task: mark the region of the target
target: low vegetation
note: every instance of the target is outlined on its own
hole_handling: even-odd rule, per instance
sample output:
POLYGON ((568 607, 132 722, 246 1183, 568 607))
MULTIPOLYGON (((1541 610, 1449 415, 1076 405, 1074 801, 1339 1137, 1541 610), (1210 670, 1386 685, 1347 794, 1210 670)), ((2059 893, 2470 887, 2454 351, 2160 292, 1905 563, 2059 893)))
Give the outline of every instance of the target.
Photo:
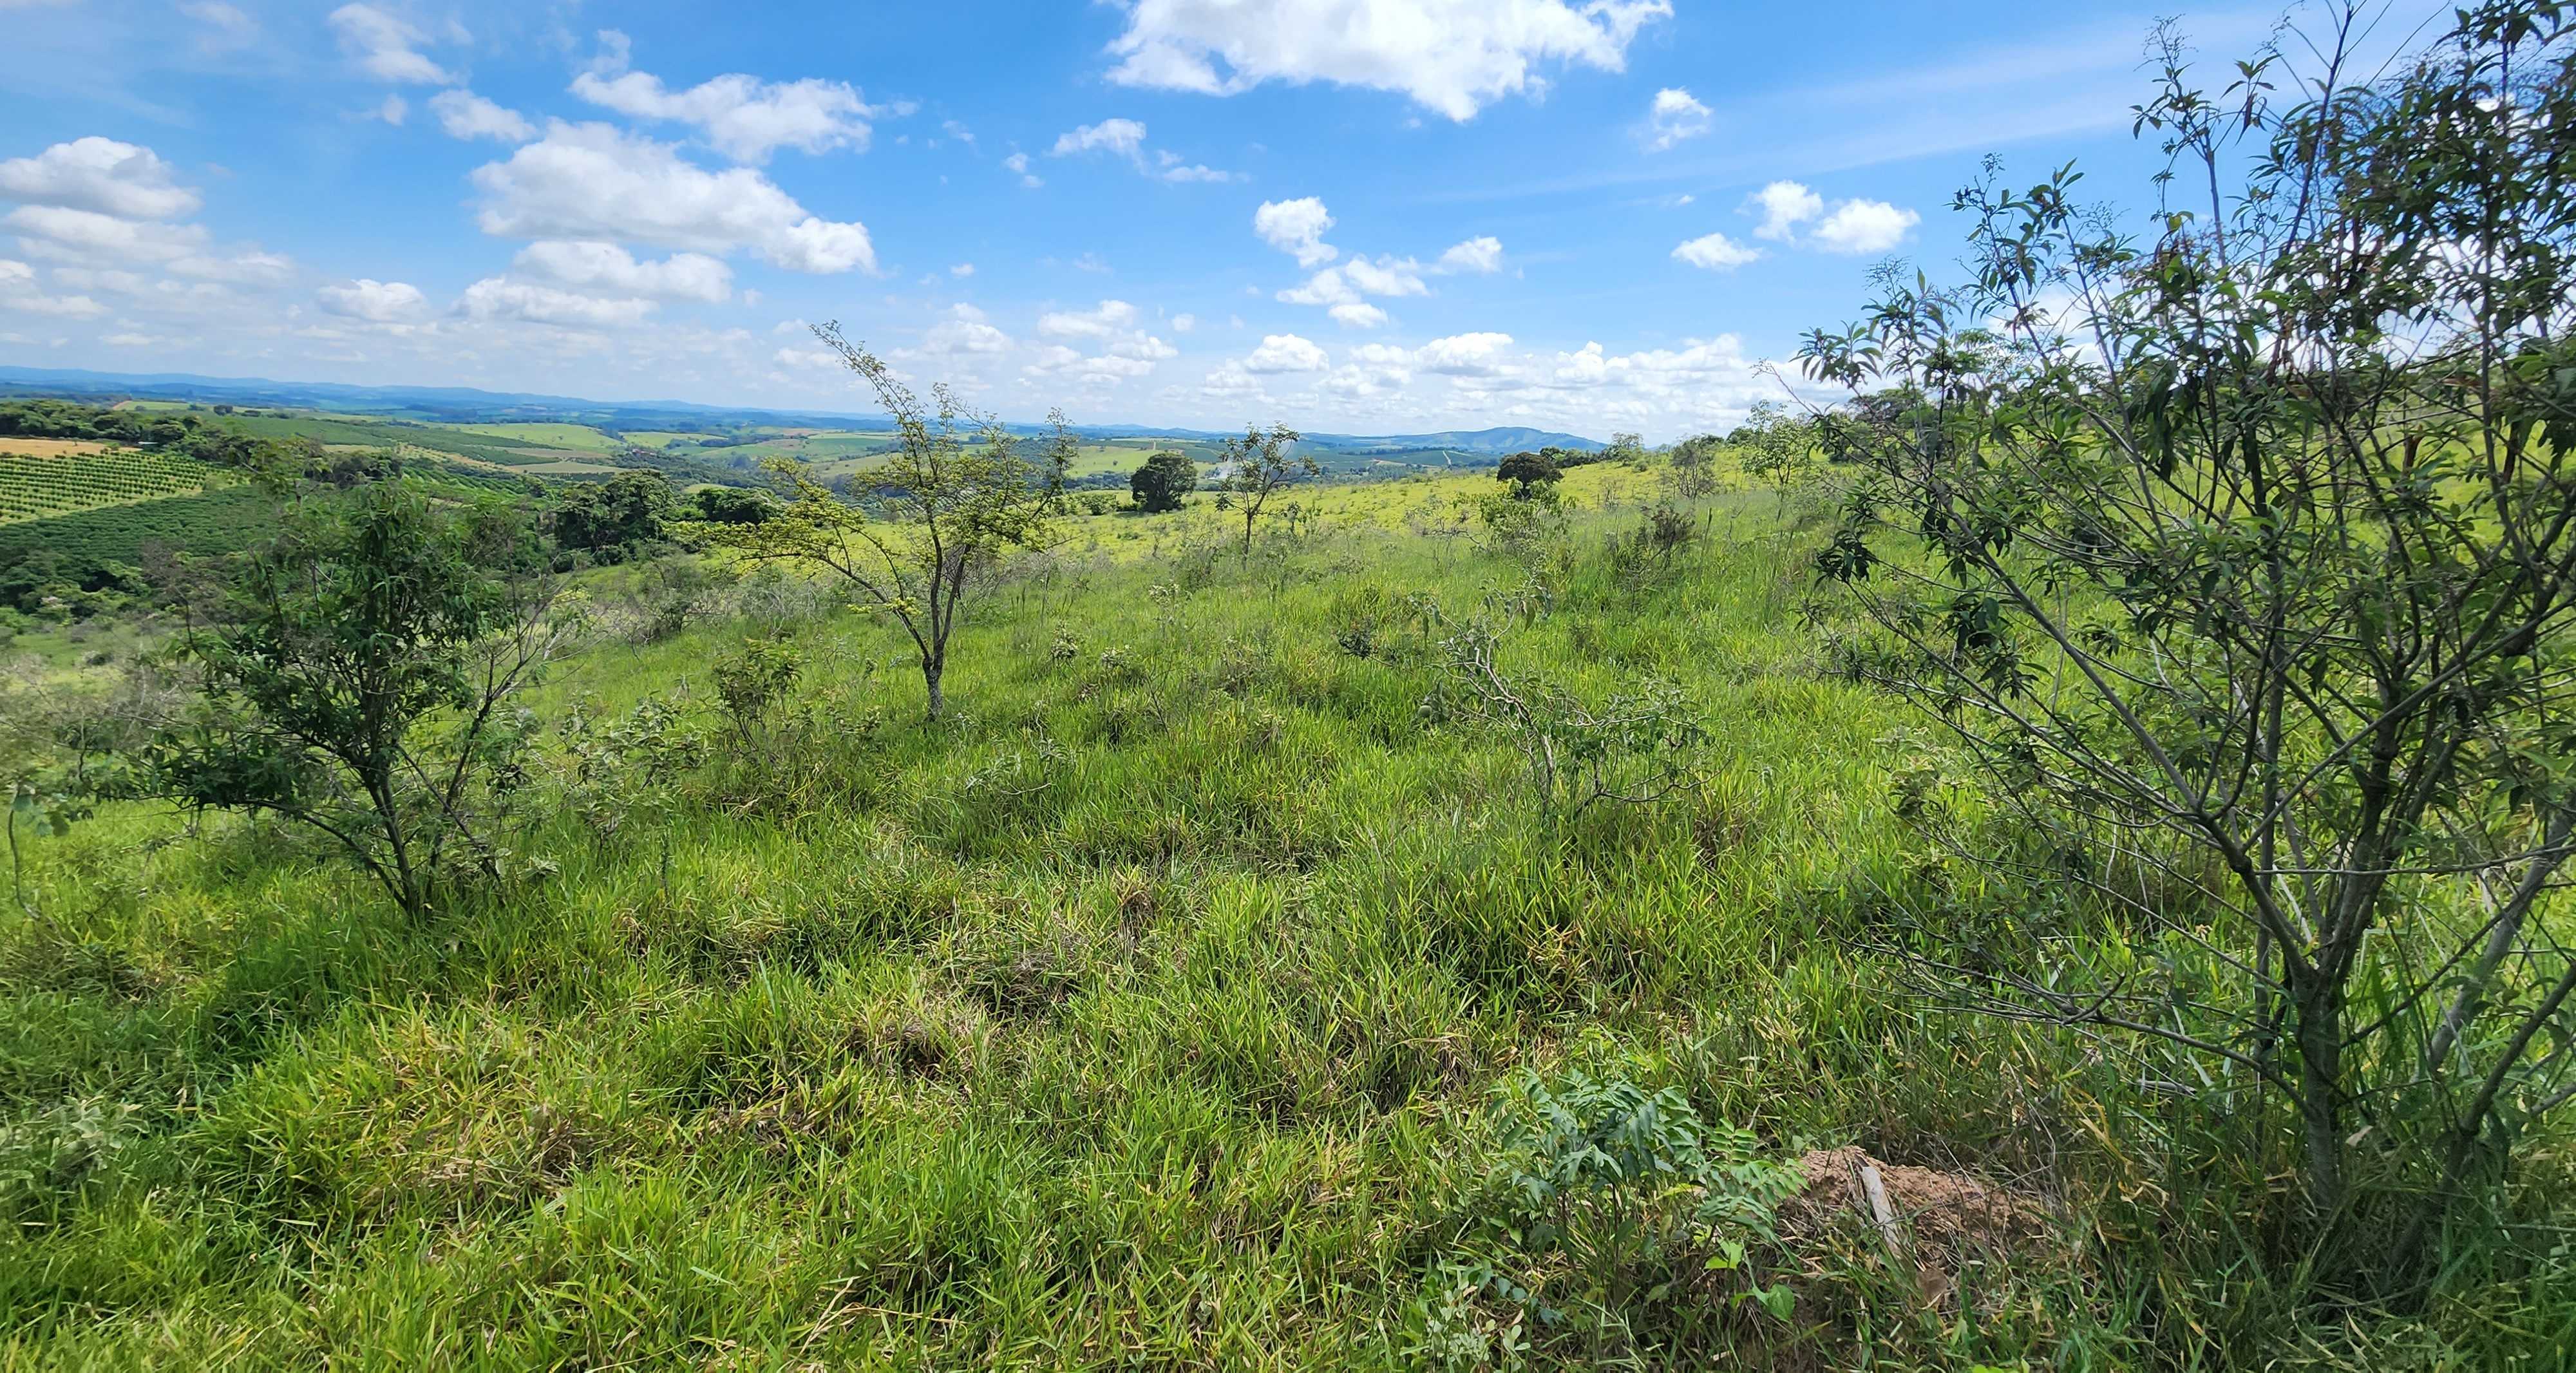
POLYGON ((1196 496, 1189 454, 1115 495, 1075 489, 1079 436, 1015 431, 820 331, 894 422, 856 481, 781 460, 777 494, 684 492, 651 470, 514 500, 377 452, 303 453, 236 489, 271 521, 246 549, 173 556, 130 605, 28 626, 0 692, 11 870, 0 964, 0 1364, 56 1367, 1363 1368, 2523 1369, 2564 1366, 2576 1315, 2570 740, 2576 240, 2576 15, 2523 0, 2465 11, 2452 34, 2355 88, 2264 56, 2205 96, 2174 60, 2141 115, 2187 174, 2251 162, 2250 194, 2168 213, 2137 243, 2075 204, 2070 176, 1971 187, 1968 282, 1889 270, 1865 319, 1809 338, 1805 366, 1847 399, 1652 451, 1624 434, 1598 456, 1533 449, 1509 471, 1332 483, 1284 426, 1229 439, 1196 496))

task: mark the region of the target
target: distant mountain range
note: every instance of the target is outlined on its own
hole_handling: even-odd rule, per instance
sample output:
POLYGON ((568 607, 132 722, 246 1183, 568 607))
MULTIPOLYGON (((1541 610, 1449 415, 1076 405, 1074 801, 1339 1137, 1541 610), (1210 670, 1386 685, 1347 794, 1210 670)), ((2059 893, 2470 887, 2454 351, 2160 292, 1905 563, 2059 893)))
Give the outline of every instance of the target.
POLYGON ((676 400, 608 402, 539 394, 490 392, 479 389, 285 382, 256 378, 219 378, 188 374, 118 374, 79 370, 0 366, 0 394, 36 394, 88 399, 153 399, 326 410, 340 413, 448 420, 594 422, 612 417, 646 418, 682 415, 709 421, 792 424, 819 420, 813 427, 848 427, 885 422, 885 417, 832 412, 787 412, 717 407, 676 400))
MULTIPOLYGON (((458 423, 563 422, 632 430, 758 425, 862 430, 890 423, 885 415, 721 407, 674 400, 611 402, 539 394, 490 392, 473 388, 347 385, 177 374, 119 374, 80 370, 0 366, 0 395, 37 395, 90 400, 141 399, 319 410, 346 414, 458 423)), ((1448 452, 1474 457, 1492 457, 1550 446, 1593 452, 1607 445, 1581 436, 1521 427, 1499 427, 1485 430, 1378 436, 1310 434, 1308 444, 1355 456, 1448 452)), ((1133 425, 1075 426, 1087 437, 1224 440, 1230 433, 1133 425)), ((1032 432, 1036 426, 1012 425, 1015 431, 1032 432)))
POLYGON ((1475 431, 1449 431, 1431 434, 1369 437, 1337 435, 1311 435, 1308 439, 1358 451, 1381 448, 1391 451, 1407 449, 1448 449, 1476 454, 1497 456, 1552 447, 1595 453, 1608 448, 1607 444, 1569 434, 1522 427, 1499 427, 1475 431))

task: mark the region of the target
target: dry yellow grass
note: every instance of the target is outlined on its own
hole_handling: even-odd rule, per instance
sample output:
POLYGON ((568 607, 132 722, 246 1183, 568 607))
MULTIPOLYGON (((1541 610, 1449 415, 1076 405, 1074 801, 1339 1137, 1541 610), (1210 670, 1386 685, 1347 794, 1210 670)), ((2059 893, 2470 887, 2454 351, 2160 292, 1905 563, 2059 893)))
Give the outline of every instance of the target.
POLYGON ((100 441, 8 436, 0 436, 0 453, 34 457, 69 457, 88 456, 110 451, 115 445, 100 441))

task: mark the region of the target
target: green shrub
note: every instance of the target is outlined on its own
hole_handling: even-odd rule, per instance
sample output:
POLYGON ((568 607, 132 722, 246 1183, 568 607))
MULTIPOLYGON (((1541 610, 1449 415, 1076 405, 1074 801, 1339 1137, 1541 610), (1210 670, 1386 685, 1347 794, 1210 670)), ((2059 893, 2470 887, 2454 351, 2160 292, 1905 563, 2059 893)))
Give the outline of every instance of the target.
POLYGON ((1418 1316, 1424 1330, 1414 1352, 1451 1366, 1506 1367, 1526 1349, 1525 1329, 1543 1344, 1574 1340, 1592 1357, 1641 1357, 1656 1341, 1649 1326, 1655 1309, 1667 1303, 1745 1305, 1785 1320, 1794 1298, 1773 1272, 1779 1209, 1805 1185, 1796 1166, 1765 1157, 1750 1131, 1704 1122, 1677 1088, 1649 1091, 1627 1079, 1571 1072, 1553 1081, 1527 1070, 1499 1087, 1490 1118, 1492 1161, 1469 1211, 1459 1246, 1440 1259, 1418 1316), (1501 1323, 1477 1310, 1480 1300, 1505 1305, 1515 1315, 1501 1323))

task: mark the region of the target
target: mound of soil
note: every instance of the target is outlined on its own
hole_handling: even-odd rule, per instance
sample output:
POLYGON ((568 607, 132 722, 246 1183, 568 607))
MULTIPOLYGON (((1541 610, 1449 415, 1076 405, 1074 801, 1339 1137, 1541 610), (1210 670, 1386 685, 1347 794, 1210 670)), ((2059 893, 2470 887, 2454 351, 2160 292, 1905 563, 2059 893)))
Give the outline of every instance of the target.
POLYGON ((2035 1199, 1960 1172, 1883 1163, 1855 1146, 1807 1153, 1798 1161, 1807 1185, 1783 1210, 1784 1230, 1814 1233, 1851 1225, 1855 1216, 1864 1227, 1879 1228, 1882 1219, 1864 1184, 1865 1169, 1875 1169, 1887 1205, 1886 1228, 1895 1256, 1915 1266, 1926 1303, 1943 1303, 1956 1291, 1961 1268, 2019 1254, 2035 1256, 2052 1247, 2047 1212, 2035 1199))
POLYGON ((1855 1146, 1807 1153, 1798 1163, 1808 1182, 1800 1198, 1804 1205, 1824 1214, 1849 1209, 1871 1218, 1874 1212, 1861 1181, 1862 1168, 1875 1167, 1898 1226, 1915 1240, 1951 1246, 1967 1244, 2000 1250, 2041 1241, 2046 1236, 2045 1213, 2034 1201, 1963 1173, 1882 1163, 1855 1146))

